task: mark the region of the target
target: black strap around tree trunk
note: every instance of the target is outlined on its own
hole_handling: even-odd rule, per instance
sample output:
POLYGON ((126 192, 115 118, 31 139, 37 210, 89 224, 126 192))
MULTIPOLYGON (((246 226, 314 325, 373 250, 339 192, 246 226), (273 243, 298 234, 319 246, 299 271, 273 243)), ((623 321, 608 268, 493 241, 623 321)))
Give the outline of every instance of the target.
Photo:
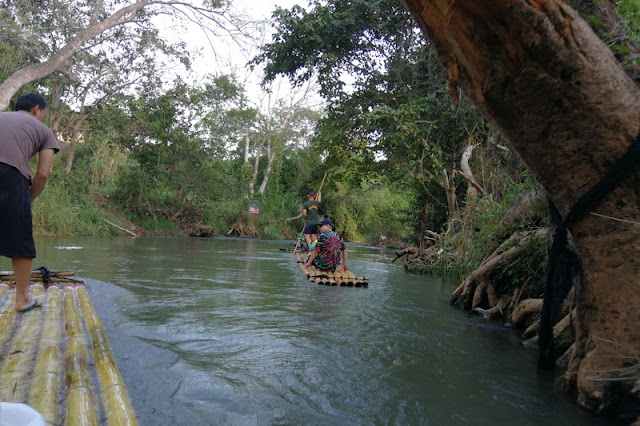
POLYGON ((577 274, 579 263, 577 256, 569 247, 567 233, 569 229, 578 222, 611 192, 634 168, 640 160, 640 133, 624 155, 612 166, 608 170, 596 185, 582 196, 574 205, 564 220, 550 198, 549 205, 551 221, 556 227, 551 247, 548 254, 547 278, 545 288, 539 333, 539 358, 538 367, 546 369, 553 369, 557 358, 553 338, 553 327, 560 319, 561 305, 571 286, 573 277, 577 274))

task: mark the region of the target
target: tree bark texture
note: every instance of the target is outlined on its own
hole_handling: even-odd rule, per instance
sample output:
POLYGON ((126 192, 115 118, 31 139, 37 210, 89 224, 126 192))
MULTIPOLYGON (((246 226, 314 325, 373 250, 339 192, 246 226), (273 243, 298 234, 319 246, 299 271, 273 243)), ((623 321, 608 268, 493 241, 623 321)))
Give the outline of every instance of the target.
MULTIPOLYGON (((561 1, 552 0, 404 0, 437 51, 447 70, 451 85, 461 87, 475 102, 485 116, 497 128, 542 184, 561 213, 565 217, 572 207, 628 149, 640 131, 640 90, 619 65, 611 52, 578 13, 561 1)), ((593 380, 596 371, 599 378, 625 366, 623 356, 630 356, 628 347, 640 351, 640 291, 640 171, 637 166, 595 209, 595 213, 628 221, 623 222, 589 214, 571 229, 573 242, 581 261, 583 278, 577 292, 576 344, 566 377, 569 382, 577 385, 578 402, 600 411, 609 408, 608 382, 593 380)))

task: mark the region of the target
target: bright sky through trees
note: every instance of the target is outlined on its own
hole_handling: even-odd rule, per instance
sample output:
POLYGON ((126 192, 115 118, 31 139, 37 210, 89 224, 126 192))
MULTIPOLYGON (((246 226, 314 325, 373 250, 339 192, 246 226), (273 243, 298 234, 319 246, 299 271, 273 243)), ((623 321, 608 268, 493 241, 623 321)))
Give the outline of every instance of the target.
MULTIPOLYGON (((185 78, 196 82, 209 74, 235 74, 239 82, 245 86, 249 100, 264 109, 265 103, 269 103, 267 94, 260 87, 262 73, 260 69, 250 70, 247 64, 258 52, 258 46, 271 40, 272 29, 270 24, 271 14, 276 7, 289 8, 297 4, 306 6, 306 0, 233 0, 230 13, 254 24, 241 28, 248 37, 242 37, 239 32, 230 34, 218 29, 215 35, 205 31, 196 25, 163 20, 163 17, 158 17, 160 27, 164 28, 163 35, 173 41, 185 41, 189 50, 199 52, 194 58, 192 65, 193 72, 185 78)), ((271 101, 284 96, 291 91, 291 87, 285 79, 280 78, 275 81, 271 87, 271 101)), ((168 73, 174 72, 183 76, 183 68, 179 66, 168 73)), ((319 98, 311 102, 317 104, 319 98)))

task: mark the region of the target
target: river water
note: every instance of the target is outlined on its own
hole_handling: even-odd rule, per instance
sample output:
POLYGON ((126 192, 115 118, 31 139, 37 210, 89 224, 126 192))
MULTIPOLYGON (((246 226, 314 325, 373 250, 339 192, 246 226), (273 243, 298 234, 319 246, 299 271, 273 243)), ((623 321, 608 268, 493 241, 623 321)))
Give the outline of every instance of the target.
MULTIPOLYGON (((448 299, 456 285, 436 278, 406 274, 401 266, 391 263, 393 252, 349 244, 349 267, 354 273, 370 277, 369 288, 321 286, 307 282, 290 253, 278 250, 285 242, 234 239, 152 238, 65 238, 37 238, 38 257, 33 265, 73 272, 86 279, 92 301, 106 328, 108 339, 142 425, 485 425, 603 425, 613 423, 579 409, 567 396, 554 390, 554 374, 536 370, 536 351, 522 347, 517 332, 448 306, 448 299)), ((10 263, 3 258, 2 269, 9 269, 10 263)))

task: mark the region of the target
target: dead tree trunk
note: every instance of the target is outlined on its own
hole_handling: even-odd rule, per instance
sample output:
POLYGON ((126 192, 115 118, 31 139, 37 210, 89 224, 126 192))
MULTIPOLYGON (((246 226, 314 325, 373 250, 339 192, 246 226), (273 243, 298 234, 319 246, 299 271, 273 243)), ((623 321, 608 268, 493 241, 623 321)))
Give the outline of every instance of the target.
POLYGON ((445 191, 447 202, 448 210, 447 233, 452 229, 455 216, 456 195, 455 197, 456 188, 450 180, 447 171, 443 169, 442 171, 443 179, 443 187, 445 191))
MULTIPOLYGON (((578 200, 627 152, 640 131, 640 90, 617 62, 610 50, 598 37, 578 13, 559 0, 506 0, 405 0, 447 68, 451 86, 460 86, 498 129, 541 183, 561 213, 565 217, 578 200)), ((640 323, 640 291, 640 225, 640 171, 636 171, 618 182, 615 188, 593 211, 600 216, 588 215, 571 228, 573 242, 581 262, 583 279, 576 293, 576 341, 565 380, 577 387, 579 403, 597 410, 611 409, 618 399, 610 393, 615 379, 617 392, 631 398, 628 403, 637 407, 640 401, 633 389, 635 380, 620 381, 616 372, 625 367, 631 351, 640 350, 640 328, 631 325, 640 323)))

